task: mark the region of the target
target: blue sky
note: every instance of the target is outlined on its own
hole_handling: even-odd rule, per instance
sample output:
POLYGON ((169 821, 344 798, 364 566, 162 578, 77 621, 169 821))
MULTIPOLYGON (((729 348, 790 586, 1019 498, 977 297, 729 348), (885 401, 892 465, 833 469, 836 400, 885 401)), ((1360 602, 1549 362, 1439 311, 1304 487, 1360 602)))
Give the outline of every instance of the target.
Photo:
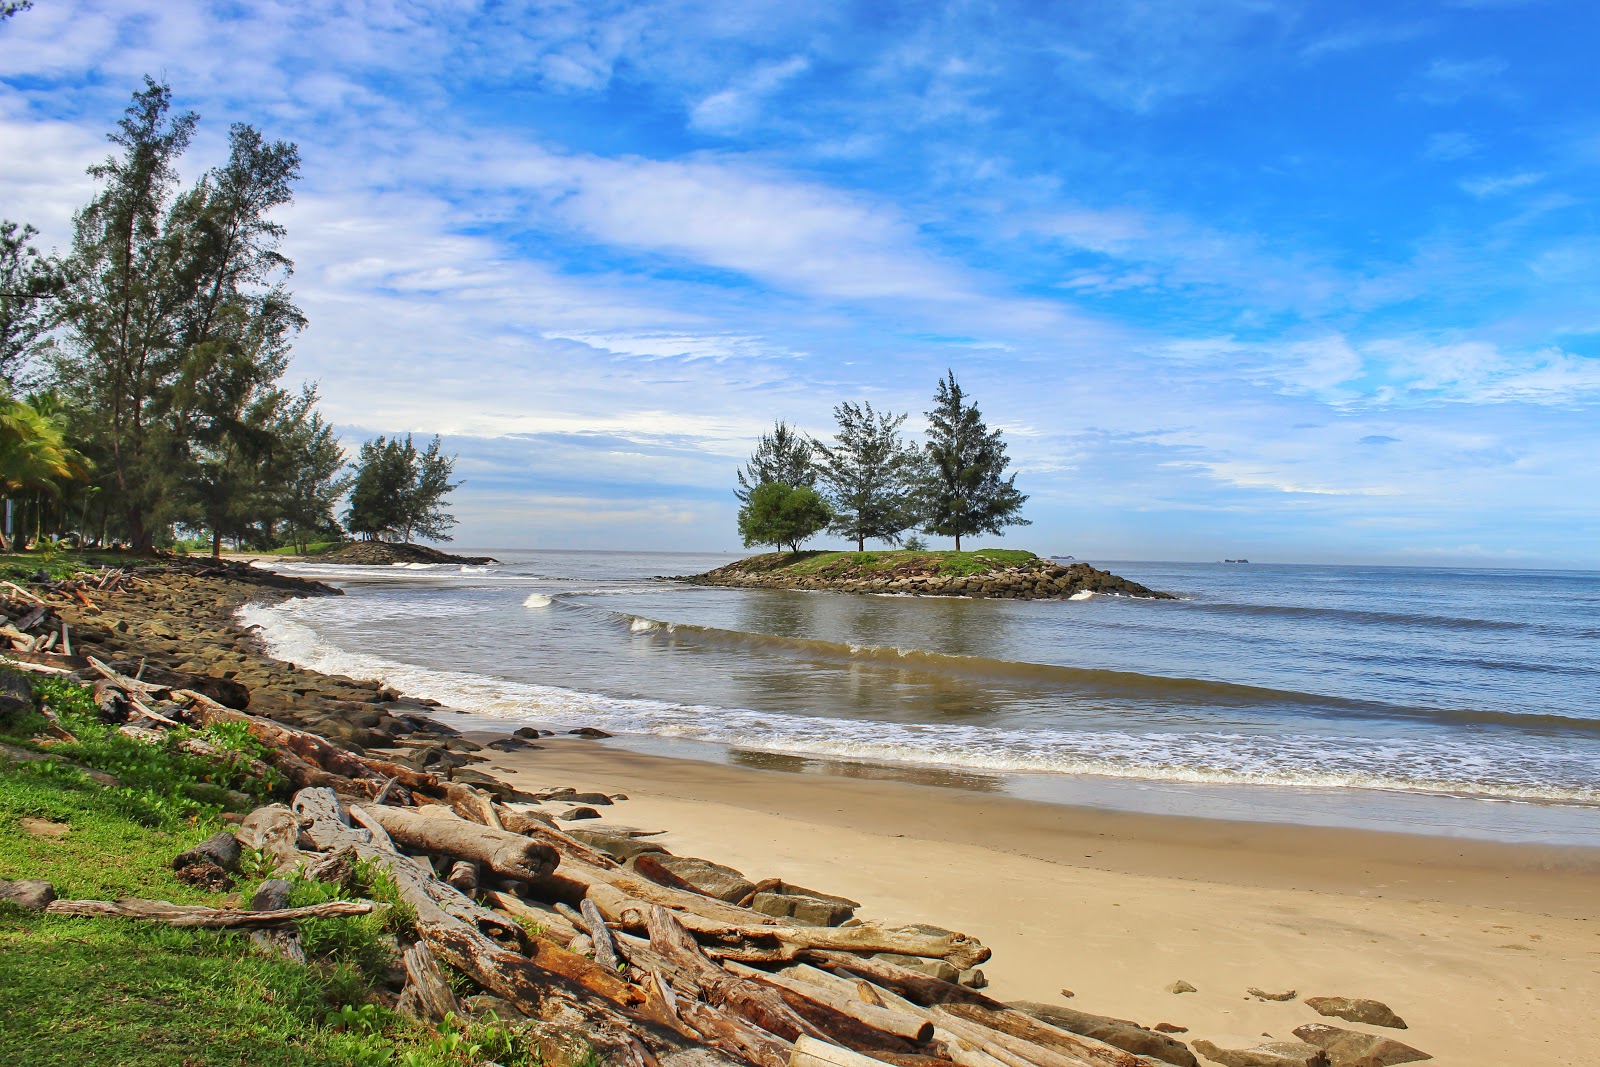
POLYGON ((736 548, 732 473, 776 417, 826 435, 835 402, 862 399, 921 419, 938 377, 950 367, 1008 440, 1033 524, 1006 542, 1079 557, 1600 566, 1600 212, 1600 85, 1593 73, 1600 7, 1582 2, 1293 3, 1274 0, 1027 3, 616 3, 44 0, 0 28, 0 215, 29 221, 63 245, 108 130, 147 71, 203 116, 190 171, 218 159, 230 120, 300 144, 305 174, 286 222, 297 297, 310 317, 291 374, 319 382, 327 412, 352 446, 375 432, 441 433, 459 458, 458 543, 486 546, 736 548))

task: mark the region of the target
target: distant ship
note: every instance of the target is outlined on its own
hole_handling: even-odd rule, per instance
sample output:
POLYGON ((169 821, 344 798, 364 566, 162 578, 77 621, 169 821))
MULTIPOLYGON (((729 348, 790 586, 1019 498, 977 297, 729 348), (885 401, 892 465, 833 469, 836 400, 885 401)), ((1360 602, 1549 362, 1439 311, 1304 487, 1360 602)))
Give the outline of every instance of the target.
POLYGON ((1071 555, 1051 555, 1049 558, 1053 560, 1062 560, 1071 561, 1075 560, 1075 557, 1071 555))
POLYGON ((1241 558, 1239 559, 1224 559, 1222 562, 1226 564, 1247 564, 1251 561, 1241 558))

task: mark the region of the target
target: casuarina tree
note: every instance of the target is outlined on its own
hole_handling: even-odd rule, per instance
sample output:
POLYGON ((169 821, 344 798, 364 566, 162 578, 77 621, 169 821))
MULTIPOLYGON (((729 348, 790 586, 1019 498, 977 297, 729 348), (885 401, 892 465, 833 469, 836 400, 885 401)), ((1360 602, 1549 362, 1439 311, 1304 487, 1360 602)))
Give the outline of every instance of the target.
POLYGON ((737 472, 738 487, 733 491, 740 502, 748 502, 754 489, 767 482, 793 487, 814 487, 818 476, 815 449, 812 442, 781 420, 775 423, 773 434, 762 436, 748 464, 737 472))
POLYGON ((806 486, 792 486, 777 482, 766 482, 758 485, 749 492, 747 501, 739 513, 739 529, 746 547, 762 544, 771 544, 779 548, 788 545, 792 551, 798 552, 801 543, 827 527, 833 516, 827 505, 813 488, 806 486))
POLYGON ((1014 487, 1015 475, 1005 476, 1008 461, 1005 445, 998 430, 988 430, 976 405, 969 402, 951 371, 938 383, 934 410, 927 412, 926 477, 922 493, 923 528, 930 534, 954 537, 958 552, 962 537, 983 533, 1002 534, 1005 526, 1030 524, 1016 514, 1028 497, 1014 487))
POLYGON ((920 456, 903 442, 899 431, 907 416, 874 411, 870 402, 859 406, 845 401, 833 409, 838 425, 833 446, 813 442, 822 459, 820 473, 826 500, 835 516, 830 531, 855 541, 858 551, 864 551, 866 539, 879 539, 898 545, 901 533, 916 525, 920 456))

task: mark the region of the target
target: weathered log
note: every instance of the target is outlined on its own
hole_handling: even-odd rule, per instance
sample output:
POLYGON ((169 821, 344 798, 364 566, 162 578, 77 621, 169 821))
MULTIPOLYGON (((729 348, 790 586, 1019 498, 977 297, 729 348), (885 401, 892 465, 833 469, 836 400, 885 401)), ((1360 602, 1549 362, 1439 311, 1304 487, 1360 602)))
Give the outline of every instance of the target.
POLYGON ((413 994, 409 1001, 417 1008, 415 1016, 424 1021, 437 1023, 452 1013, 460 1013, 457 1001, 426 941, 419 941, 406 948, 403 954, 403 966, 407 976, 407 988, 413 994))
POLYGON ((478 864, 469 860, 458 860, 451 864, 450 869, 445 879, 447 883, 464 893, 469 895, 477 889, 479 884, 479 871, 478 864))
POLYGON ((478 862, 496 873, 523 880, 538 878, 556 869, 561 859, 555 849, 511 832, 461 820, 431 818, 418 814, 416 810, 374 805, 366 811, 380 823, 391 838, 401 846, 478 862))
POLYGON ((797 1035, 825 1036, 797 1013, 771 988, 740 980, 709 959, 670 909, 657 905, 651 908, 648 921, 651 948, 674 968, 667 976, 674 986, 786 1040, 792 1041, 797 1035))
POLYGON ((582 902, 580 913, 594 946, 596 964, 615 971, 620 964, 615 943, 610 930, 592 901, 586 899, 582 902))
POLYGON ((114 901, 88 900, 55 900, 45 909, 49 914, 74 917, 114 916, 161 922, 177 927, 217 929, 256 929, 281 925, 302 919, 361 915, 374 911, 375 904, 368 901, 332 901, 315 905, 258 912, 184 905, 134 898, 125 898, 114 901))
POLYGON ((795 1041, 787 1067, 879 1067, 881 1061, 838 1045, 812 1038, 808 1035, 802 1035, 795 1041))
POLYGON ((534 933, 538 936, 548 937, 569 948, 579 932, 566 917, 547 905, 522 899, 512 892, 497 890, 488 890, 483 893, 483 899, 494 907, 518 919, 537 924, 540 929, 534 933))
POLYGON ((291 809, 300 820, 303 838, 307 840, 319 851, 337 851, 345 848, 371 844, 372 833, 364 828, 352 826, 345 810, 332 788, 302 788, 292 798, 291 809))
MULTIPOLYGON (((907 1011, 925 1010, 936 1026, 953 1033, 968 1033, 971 1025, 993 1033, 977 1034, 980 1043, 968 1045, 1004 1062, 1019 1053, 1007 1050, 1007 1037, 1094 1067, 1139 1067, 1139 1061, 1130 1054, 1099 1041, 1059 1029, 1017 1011, 978 992, 935 979, 882 960, 858 957, 836 952, 807 952, 804 957, 817 961, 834 972, 862 976, 894 994, 892 1005, 907 1011)), ((1036 1057, 1028 1061, 1042 1067, 1052 1067, 1036 1057)))
MULTIPOLYGON (((921 1015, 912 1015, 865 1002, 853 993, 844 994, 818 984, 809 984, 782 973, 770 973, 732 962, 723 964, 734 975, 776 986, 790 994, 822 1005, 833 1011, 847 1015, 872 1031, 878 1031, 912 1043, 926 1043, 932 1036, 934 1024, 921 1015)), ((844 1035, 831 1033, 836 1039, 844 1035)))
MULTIPOLYGON (((975 1004, 950 1003, 930 1009, 947 1025, 952 1019, 961 1019, 1001 1035, 997 1042, 1021 1053, 1021 1046, 1042 1047, 1062 1056, 1075 1066, 1081 1064, 1095 1067, 1143 1067, 1139 1057, 1093 1038, 1070 1033, 1019 1011, 1002 1006, 997 1009, 975 1004)), ((1037 1058, 1029 1058, 1043 1067, 1053 1067, 1037 1058)))

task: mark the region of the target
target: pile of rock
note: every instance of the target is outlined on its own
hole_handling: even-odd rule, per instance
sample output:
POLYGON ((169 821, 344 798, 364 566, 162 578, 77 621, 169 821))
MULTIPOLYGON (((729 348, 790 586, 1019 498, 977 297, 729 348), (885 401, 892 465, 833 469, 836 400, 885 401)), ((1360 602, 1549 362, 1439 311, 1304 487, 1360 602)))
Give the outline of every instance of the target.
POLYGON ((485 565, 499 562, 491 557, 459 556, 421 545, 378 541, 360 541, 308 558, 306 562, 346 565, 383 566, 413 563, 436 564, 485 565))
POLYGON ((856 593, 1018 599, 1064 599, 1085 594, 1101 594, 1154 599, 1175 599, 1172 595, 1156 591, 1112 573, 1081 563, 1063 565, 1037 558, 1018 564, 1003 565, 977 574, 940 573, 938 564, 915 561, 881 570, 870 566, 839 565, 813 572, 762 565, 775 557, 757 557, 682 579, 695 584, 752 588, 806 589, 856 593))

